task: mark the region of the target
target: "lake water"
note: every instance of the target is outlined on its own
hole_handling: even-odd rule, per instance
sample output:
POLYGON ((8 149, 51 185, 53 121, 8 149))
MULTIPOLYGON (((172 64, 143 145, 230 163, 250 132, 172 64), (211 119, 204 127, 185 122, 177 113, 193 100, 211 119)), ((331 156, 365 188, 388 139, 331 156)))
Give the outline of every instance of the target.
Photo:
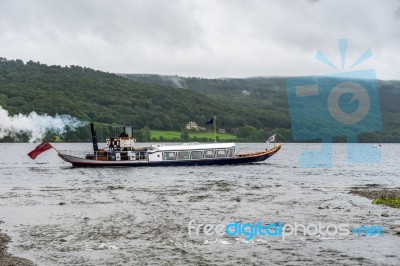
MULTIPOLYGON (((284 144, 280 152, 264 162, 250 165, 222 166, 127 168, 73 168, 56 156, 56 152, 51 150, 41 155, 34 161, 25 155, 37 144, 0 144, 0 221, 0 228, 11 237, 10 251, 15 255, 27 258, 40 265, 126 265, 150 263, 157 264, 258 264, 296 265, 322 264, 371 265, 400 265, 400 209, 370 204, 372 200, 348 193, 354 187, 400 187, 400 144, 384 144, 379 148, 382 156, 380 164, 347 164, 346 159, 346 144, 333 144, 333 167, 326 169, 307 169, 298 166, 298 155, 303 152, 320 146, 317 144, 284 144), (285 237, 256 236, 247 242, 244 236, 206 235, 203 229, 196 236, 196 229, 192 229, 189 236, 188 227, 190 220, 194 228, 201 224, 229 224, 237 221, 242 224, 262 222, 266 224, 275 223, 308 225, 321 223, 323 227, 328 225, 348 224, 350 229, 362 226, 381 226, 384 235, 305 235, 301 233, 285 237)), ((63 144, 54 144, 57 148, 83 151, 91 149, 91 144, 63 144)), ((239 144, 243 150, 264 149, 266 144, 239 144)))

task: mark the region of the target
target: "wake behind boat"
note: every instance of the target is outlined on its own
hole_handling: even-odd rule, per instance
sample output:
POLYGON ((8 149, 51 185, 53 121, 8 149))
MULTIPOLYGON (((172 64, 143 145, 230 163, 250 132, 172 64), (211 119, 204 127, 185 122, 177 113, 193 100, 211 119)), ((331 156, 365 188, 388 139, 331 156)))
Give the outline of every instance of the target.
MULTIPOLYGON (((57 151, 59 157, 77 167, 133 166, 181 166, 188 165, 217 165, 240 164, 257 162, 265 160, 280 150, 281 145, 277 145, 272 148, 256 152, 246 153, 235 153, 235 143, 209 143, 205 144, 199 143, 186 143, 178 145, 153 145, 142 147, 135 147, 136 141, 123 131, 119 137, 107 138, 107 148, 98 149, 96 129, 91 122, 92 139, 93 145, 93 153, 86 154, 85 157, 74 156, 71 151, 57 151)), ((50 144, 49 143, 38 145, 37 150, 41 145, 48 150, 50 144)))

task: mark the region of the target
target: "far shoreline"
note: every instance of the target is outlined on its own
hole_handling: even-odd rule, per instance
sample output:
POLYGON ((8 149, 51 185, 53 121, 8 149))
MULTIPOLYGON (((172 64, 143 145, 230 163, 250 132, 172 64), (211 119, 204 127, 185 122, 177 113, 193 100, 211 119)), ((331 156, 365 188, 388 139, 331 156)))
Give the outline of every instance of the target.
MULTIPOLYGON (((146 141, 135 142, 139 144, 142 143, 199 143, 207 143, 214 142, 214 140, 205 141, 191 140, 187 141, 171 140, 165 140, 161 141, 157 140, 150 140, 146 141)), ((400 144, 400 142, 324 142, 328 144, 330 143, 333 144, 341 144, 341 143, 345 144, 349 143, 366 144, 370 144, 374 145, 375 144, 379 145, 386 144, 400 144)), ((248 141, 228 140, 218 140, 217 143, 232 143, 230 142, 239 143, 244 143, 242 144, 251 143, 264 144, 267 142, 253 141, 248 141)), ((289 144, 322 144, 322 142, 307 142, 285 141, 277 141, 276 144, 280 143, 289 144)), ((58 143, 62 144, 67 143, 91 143, 91 140, 79 141, 56 141, 48 140, 49 143, 58 143)), ((31 142, 21 141, 0 141, 0 144, 4 143, 5 144, 10 144, 31 143, 41 143, 42 141, 31 142)), ((100 141, 99 139, 98 143, 105 143, 105 141, 100 141)), ((274 144, 273 142, 268 144, 274 144)), ((45 141, 47 140, 42 140, 45 141)))

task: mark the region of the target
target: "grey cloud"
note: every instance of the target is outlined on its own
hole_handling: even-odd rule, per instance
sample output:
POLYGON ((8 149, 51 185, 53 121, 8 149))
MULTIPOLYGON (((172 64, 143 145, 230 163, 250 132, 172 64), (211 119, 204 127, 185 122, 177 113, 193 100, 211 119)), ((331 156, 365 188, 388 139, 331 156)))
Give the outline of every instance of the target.
POLYGON ((399 45, 398 22, 393 12, 399 17, 399 1, 367 1, 296 1, 290 0, 274 1, 254 0, 250 1, 228 0, 213 1, 209 0, 119 0, 115 1, 95 0, 82 1, 22 0, 6 0, 0 2, 0 56, 39 61, 49 64, 67 65, 71 64, 82 65, 111 72, 130 72, 172 74, 188 76, 223 77, 238 77, 268 75, 293 75, 316 74, 325 71, 313 58, 318 49, 338 61, 337 38, 349 38, 349 50, 354 58, 370 47, 374 53, 374 66, 381 78, 400 78, 399 66, 393 64, 393 58, 400 58, 400 52, 395 47, 399 45))

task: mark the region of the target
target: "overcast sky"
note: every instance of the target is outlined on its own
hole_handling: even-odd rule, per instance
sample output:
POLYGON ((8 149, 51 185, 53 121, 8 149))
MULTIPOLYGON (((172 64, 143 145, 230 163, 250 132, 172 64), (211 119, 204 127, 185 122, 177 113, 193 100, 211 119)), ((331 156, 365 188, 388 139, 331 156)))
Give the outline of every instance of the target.
POLYGON ((197 0, 115 0, 111 1, 99 0, 0 0, 0 57, 38 61, 48 64, 65 65, 79 65, 110 72, 131 73, 149 73, 186 76, 211 77, 291 76, 333 73, 338 71, 315 60, 317 50, 326 55, 335 65, 342 66, 337 39, 348 39, 347 57, 344 71, 369 47, 374 56, 351 70, 375 69, 379 79, 400 79, 400 1, 394 0, 353 1, 349 0, 274 0, 197 0))

